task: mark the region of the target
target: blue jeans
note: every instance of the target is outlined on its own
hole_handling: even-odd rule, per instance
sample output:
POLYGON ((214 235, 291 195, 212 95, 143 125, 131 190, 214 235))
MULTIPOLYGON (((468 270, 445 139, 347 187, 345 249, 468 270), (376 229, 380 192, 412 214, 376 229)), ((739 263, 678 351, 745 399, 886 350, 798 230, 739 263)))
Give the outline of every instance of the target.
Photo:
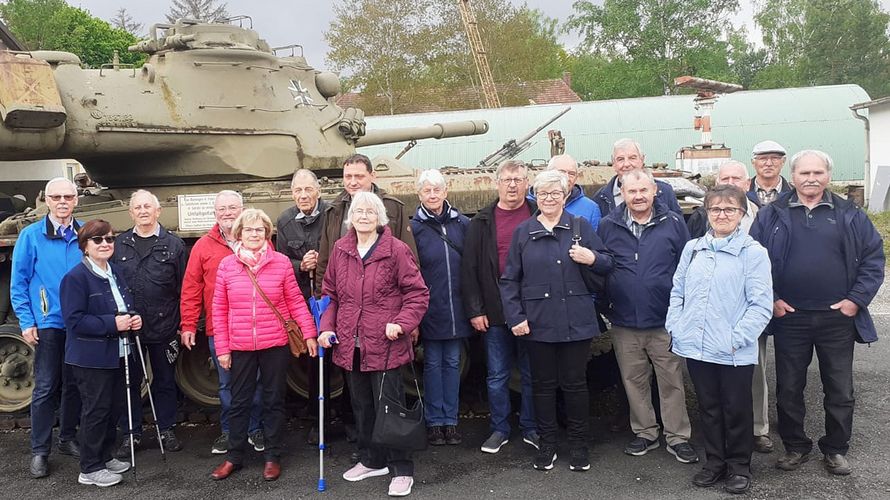
POLYGON ((511 404, 509 383, 514 362, 518 362, 521 379, 521 400, 519 424, 523 435, 537 431, 533 405, 530 363, 525 342, 517 339, 509 330, 506 325, 489 326, 488 331, 483 334, 485 339, 488 370, 487 383, 491 422, 490 426, 492 431, 497 431, 509 436, 510 432, 509 416, 511 412, 511 404))
POLYGON ((45 456, 49 455, 51 449, 52 431, 55 421, 55 415, 61 404, 59 419, 60 430, 59 441, 70 441, 75 439, 81 410, 81 400, 72 371, 71 366, 64 363, 65 347, 65 331, 60 329, 49 328, 38 330, 39 341, 35 349, 34 373, 35 377, 35 385, 32 396, 31 411, 31 444, 32 454, 45 456))
POLYGON ((424 340, 424 369, 423 376, 424 386, 425 414, 428 427, 451 425, 457 425, 458 421, 459 388, 460 384, 460 372, 459 368, 462 339, 451 339, 447 340, 424 340))
MULTIPOLYGON (((218 372, 219 384, 219 395, 221 407, 220 414, 220 425, 223 433, 229 433, 229 414, 232 402, 231 385, 231 373, 220 366, 217 360, 214 337, 208 336, 208 342, 212 360, 218 372)), ((262 430, 262 384, 258 383, 251 403, 248 433, 252 434, 257 431, 262 430)))

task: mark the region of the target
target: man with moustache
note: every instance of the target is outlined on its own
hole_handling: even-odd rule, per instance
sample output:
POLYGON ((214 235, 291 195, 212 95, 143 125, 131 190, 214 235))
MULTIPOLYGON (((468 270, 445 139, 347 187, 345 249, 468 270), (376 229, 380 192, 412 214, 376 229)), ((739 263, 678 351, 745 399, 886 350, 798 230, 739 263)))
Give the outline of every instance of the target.
POLYGON ((35 479, 49 475, 48 460, 52 445, 52 431, 55 421, 56 410, 59 410, 59 453, 80 457, 76 435, 81 407, 81 401, 70 365, 64 363, 66 332, 61 312, 60 295, 61 280, 67 272, 81 262, 83 255, 78 246, 77 233, 82 224, 74 219, 73 212, 78 203, 76 186, 67 178, 57 177, 45 184, 44 195, 48 210, 47 216, 26 227, 20 232, 13 251, 10 288, 11 305, 18 319, 24 340, 35 348, 34 369, 35 382, 30 410, 31 420, 31 450, 30 473, 35 479))
MULTIPOLYGON (((216 223, 207 234, 201 237, 192 248, 187 264, 182 286, 180 302, 181 322, 181 342, 183 347, 190 349, 195 345, 197 325, 202 312, 205 316, 205 334, 208 340, 212 360, 217 369, 219 380, 220 416, 221 435, 212 444, 211 454, 226 454, 228 450, 229 414, 232 399, 230 385, 230 371, 222 368, 217 359, 213 335, 214 331, 211 307, 219 263, 226 257, 233 254, 236 241, 232 233, 233 224, 243 210, 242 196, 235 191, 223 190, 216 195, 214 206, 216 223)), ((265 450, 264 436, 262 429, 262 411, 261 400, 262 388, 258 382, 251 408, 248 432, 248 442, 254 446, 255 451, 260 452, 265 450)))
POLYGON ((877 331, 867 308, 884 280, 885 257, 881 237, 865 213, 850 202, 827 190, 831 177, 832 160, 825 152, 805 149, 791 158, 791 173, 794 190, 780 195, 776 200, 761 209, 750 234, 768 250, 772 266, 774 293, 773 317, 770 328, 774 335, 776 372, 778 428, 785 452, 776 463, 777 469, 794 471, 808 460, 813 444, 805 430, 806 406, 804 396, 808 369, 815 349, 824 393, 825 434, 818 442, 825 467, 830 474, 847 475, 853 470, 846 457, 852 432, 854 404, 852 364, 855 343, 870 343, 877 340, 877 331))
MULTIPOLYGON (((611 158, 615 174, 610 181, 595 194, 593 199, 597 204, 603 217, 605 217, 624 201, 621 189, 621 177, 625 174, 635 170, 643 170, 645 163, 645 156, 638 142, 628 138, 624 138, 614 142, 611 158)), ((656 180, 657 191, 655 195, 658 200, 670 210, 679 214, 683 214, 672 187, 668 183, 656 180)))
POLYGON ((539 449, 539 436, 533 410, 530 365, 525 343, 514 336, 508 326, 503 310, 499 288, 499 280, 505 269, 507 257, 514 229, 537 210, 536 204, 525 199, 528 188, 527 167, 520 161, 508 160, 499 165, 496 171, 498 198, 495 202, 479 211, 471 221, 466 233, 461 270, 461 289, 465 312, 475 330, 484 334, 488 370, 487 383, 490 412, 490 435, 480 447, 484 453, 496 453, 509 441, 511 405, 509 383, 512 366, 518 362, 521 379, 521 405, 519 421, 524 443, 539 449))

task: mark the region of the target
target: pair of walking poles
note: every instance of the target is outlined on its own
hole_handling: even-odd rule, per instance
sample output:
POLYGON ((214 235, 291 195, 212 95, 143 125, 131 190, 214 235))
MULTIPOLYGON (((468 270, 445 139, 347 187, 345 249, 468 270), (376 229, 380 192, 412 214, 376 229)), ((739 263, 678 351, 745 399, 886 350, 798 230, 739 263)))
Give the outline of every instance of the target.
MULTIPOLYGON (((130 373, 129 357, 135 340, 135 347, 138 352, 144 380, 146 384, 148 396, 157 434, 162 459, 166 464, 166 455, 160 429, 157 420, 157 415, 151 391, 151 385, 152 379, 147 372, 145 360, 140 337, 140 330, 129 330, 124 338, 124 346, 125 350, 124 361, 124 370, 126 393, 128 420, 128 431, 130 450, 131 467, 134 483, 136 480, 136 470, 132 399, 130 373)), ((134 311, 130 311, 126 314, 133 315, 139 314, 134 311)))

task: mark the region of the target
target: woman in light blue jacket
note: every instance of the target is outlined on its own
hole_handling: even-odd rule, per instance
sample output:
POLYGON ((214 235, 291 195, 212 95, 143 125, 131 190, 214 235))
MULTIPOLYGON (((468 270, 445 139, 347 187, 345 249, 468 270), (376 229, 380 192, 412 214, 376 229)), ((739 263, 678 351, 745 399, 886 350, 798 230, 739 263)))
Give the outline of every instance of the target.
POLYGON ((747 206, 745 194, 735 186, 721 184, 705 195, 705 206, 711 228, 706 236, 687 242, 674 276, 666 325, 672 337, 672 352, 687 359, 687 366, 697 393, 707 459, 702 470, 691 479, 696 486, 709 487, 724 479, 724 489, 731 493, 745 493, 751 485, 750 459, 753 450, 752 377, 758 358, 758 338, 772 316, 773 295, 770 263, 765 249, 738 228, 747 206))

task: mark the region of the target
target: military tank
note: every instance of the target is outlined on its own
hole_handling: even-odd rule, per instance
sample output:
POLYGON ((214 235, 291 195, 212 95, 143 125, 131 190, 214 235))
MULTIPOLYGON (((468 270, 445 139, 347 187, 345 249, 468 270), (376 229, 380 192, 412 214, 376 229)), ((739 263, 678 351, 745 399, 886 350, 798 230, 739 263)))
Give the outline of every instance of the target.
MULTIPOLYGON (((87 171, 76 216, 81 219, 104 218, 119 232, 133 225, 127 213, 127 200, 134 189, 150 189, 162 202, 161 222, 192 244, 212 223, 212 205, 206 200, 221 189, 234 189, 244 194, 245 205, 261 208, 274 217, 293 203, 288 184, 295 169, 310 168, 324 181, 324 196, 335 196, 342 188, 339 181, 342 161, 359 147, 387 143, 482 134, 489 130, 486 121, 464 121, 401 129, 367 130, 362 110, 355 108, 340 109, 332 98, 341 91, 338 75, 314 69, 306 60, 299 45, 272 48, 253 30, 250 17, 240 16, 217 24, 186 20, 151 26, 148 37, 128 50, 145 54, 148 60, 139 68, 113 61, 99 68, 85 69, 75 54, 54 51, 0 52, 0 161, 21 160, 76 159, 87 171)), ((0 327, 0 413, 20 411, 28 406, 33 385, 33 349, 23 342, 8 300, 11 254, 19 230, 46 213, 41 202, 35 208, 7 217, 0 226, 0 327)), ((205 405, 218 404, 216 374, 211 365, 205 341, 197 343, 204 348, 184 352, 178 363, 178 379, 185 394, 205 405)), ((288 379, 292 388, 305 395, 306 375, 295 362, 288 379)))

